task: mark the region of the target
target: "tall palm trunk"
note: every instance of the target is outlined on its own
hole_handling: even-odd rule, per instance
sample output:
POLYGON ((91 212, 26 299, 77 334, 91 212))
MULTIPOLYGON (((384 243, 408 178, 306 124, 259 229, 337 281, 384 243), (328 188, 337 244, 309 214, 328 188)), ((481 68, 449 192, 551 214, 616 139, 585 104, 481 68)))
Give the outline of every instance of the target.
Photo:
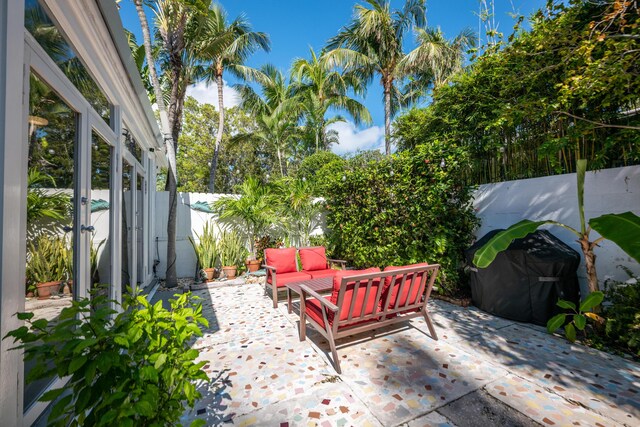
POLYGON ((209 185, 209 192, 214 194, 215 186, 215 178, 220 148, 224 130, 224 120, 225 116, 223 100, 223 85, 222 70, 220 66, 216 75, 216 81, 218 93, 219 119, 218 131, 216 137, 215 146, 210 168, 209 185))
POLYGON ((385 120, 385 155, 391 155, 391 91, 392 81, 384 76, 383 78, 384 98, 385 120))
POLYGON ((142 0, 134 0, 141 26, 145 51, 145 55, 160 117, 162 134, 166 145, 166 154, 168 162, 167 179, 167 183, 169 191, 169 209, 167 227, 167 233, 168 237, 167 246, 167 254, 166 287, 177 287, 176 259, 176 234, 177 212, 177 181, 176 154, 174 137, 165 105, 162 91, 155 67, 155 62, 153 58, 150 31, 142 0))
POLYGON ((282 160, 282 155, 279 142, 278 144, 277 142, 276 146, 280 172, 282 178, 284 175, 284 170, 282 160))

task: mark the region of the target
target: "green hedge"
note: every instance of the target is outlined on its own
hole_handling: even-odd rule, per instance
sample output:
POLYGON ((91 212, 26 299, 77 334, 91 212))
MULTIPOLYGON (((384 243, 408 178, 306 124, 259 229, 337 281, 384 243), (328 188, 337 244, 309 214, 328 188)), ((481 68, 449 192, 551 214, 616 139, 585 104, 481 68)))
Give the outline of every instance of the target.
POLYGON ((354 267, 401 265, 420 262, 440 263, 442 267, 439 283, 442 293, 457 294, 465 281, 461 273, 463 250, 469 246, 473 238, 473 232, 478 223, 472 207, 472 188, 463 183, 461 171, 467 167, 469 156, 465 150, 455 145, 445 145, 436 142, 428 146, 420 146, 413 150, 364 163, 356 159, 347 161, 343 170, 332 175, 324 189, 327 213, 328 241, 333 255, 347 260, 354 267))

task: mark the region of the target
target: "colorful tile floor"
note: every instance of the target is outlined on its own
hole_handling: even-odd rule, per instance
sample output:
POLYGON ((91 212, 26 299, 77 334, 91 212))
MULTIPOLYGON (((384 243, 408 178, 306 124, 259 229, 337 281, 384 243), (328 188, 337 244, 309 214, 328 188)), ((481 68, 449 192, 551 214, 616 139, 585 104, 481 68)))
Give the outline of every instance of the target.
POLYGON ((208 425, 237 426, 259 425, 278 426, 444 426, 487 425, 472 415, 455 423, 443 415, 448 404, 472 393, 481 391, 531 425, 560 426, 640 426, 640 364, 568 342, 545 332, 543 328, 521 324, 489 315, 474 308, 462 308, 440 301, 431 301, 430 306, 439 341, 432 340, 423 320, 417 318, 405 323, 337 341, 343 374, 336 373, 330 360, 329 346, 320 334, 309 327, 307 341, 299 342, 297 302, 291 315, 287 313, 286 303, 280 303, 278 309, 272 309, 272 300, 260 284, 250 284, 202 289, 192 292, 201 297, 210 326, 193 346, 201 351, 200 359, 207 361, 206 370, 215 383, 201 386, 203 397, 182 419, 184 426, 196 418, 203 418, 208 425))

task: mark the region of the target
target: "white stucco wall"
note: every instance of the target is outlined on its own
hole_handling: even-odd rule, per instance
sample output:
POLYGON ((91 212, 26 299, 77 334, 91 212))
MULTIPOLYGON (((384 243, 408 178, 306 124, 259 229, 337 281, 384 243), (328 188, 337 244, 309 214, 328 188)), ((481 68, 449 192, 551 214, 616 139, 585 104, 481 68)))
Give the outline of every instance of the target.
MULTIPOLYGON (((493 229, 505 228, 523 219, 540 220, 549 218, 579 229, 580 225, 577 209, 577 187, 575 174, 561 175, 483 185, 476 191, 474 206, 482 224, 476 234, 479 238, 493 229)), ((584 198, 586 219, 609 213, 620 213, 628 211, 640 215, 640 166, 630 166, 587 173, 585 181, 585 194, 584 198)), ((628 266, 635 274, 640 274, 640 265, 628 256, 613 243, 605 239, 596 250, 596 266, 601 285, 608 276, 620 280, 627 280, 628 276, 617 265, 628 266)), ((550 231, 581 254, 581 250, 573 234, 567 230, 557 226, 548 227, 550 231)), ((586 290, 583 264, 578 271, 583 291, 586 290)), ((600 236, 596 233, 592 232, 592 240, 600 236)))
MULTIPOLYGON (((197 241, 196 235, 201 233, 204 223, 212 219, 214 215, 190 209, 190 205, 199 202, 205 202, 210 203, 226 195, 223 194, 194 193, 178 193, 176 247, 177 261, 177 277, 193 277, 195 273, 196 259, 193 249, 188 239, 190 237, 197 241)), ((158 277, 162 279, 165 277, 166 267, 167 225, 168 217, 168 192, 156 192, 155 238, 150 249, 154 259, 158 259, 158 251, 160 263, 156 269, 158 277)))

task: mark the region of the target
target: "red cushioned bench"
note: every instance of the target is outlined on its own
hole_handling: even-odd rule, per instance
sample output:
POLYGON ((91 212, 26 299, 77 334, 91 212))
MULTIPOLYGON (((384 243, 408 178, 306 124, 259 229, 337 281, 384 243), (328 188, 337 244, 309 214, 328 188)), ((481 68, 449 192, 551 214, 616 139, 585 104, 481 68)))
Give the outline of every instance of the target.
POLYGON ((334 277, 332 294, 324 297, 303 285, 301 286, 300 331, 300 341, 306 340, 306 322, 316 329, 328 340, 337 372, 341 373, 340 363, 337 353, 335 340, 410 319, 422 315, 434 340, 438 339, 427 309, 427 303, 440 267, 438 264, 415 264, 410 266, 396 267, 387 267, 384 272, 377 268, 357 271, 338 271, 334 277))
POLYGON ((270 249, 265 249, 265 263, 262 267, 266 269, 266 286, 271 287, 272 291, 274 308, 277 308, 278 298, 278 288, 284 288, 288 283, 297 282, 324 277, 333 277, 339 270, 331 268, 331 264, 336 264, 341 265, 342 269, 346 268, 346 261, 340 260, 328 259, 326 255, 326 251, 324 247, 305 247, 297 249, 293 248, 270 249), (302 268, 298 269, 297 256, 299 252, 302 268))

